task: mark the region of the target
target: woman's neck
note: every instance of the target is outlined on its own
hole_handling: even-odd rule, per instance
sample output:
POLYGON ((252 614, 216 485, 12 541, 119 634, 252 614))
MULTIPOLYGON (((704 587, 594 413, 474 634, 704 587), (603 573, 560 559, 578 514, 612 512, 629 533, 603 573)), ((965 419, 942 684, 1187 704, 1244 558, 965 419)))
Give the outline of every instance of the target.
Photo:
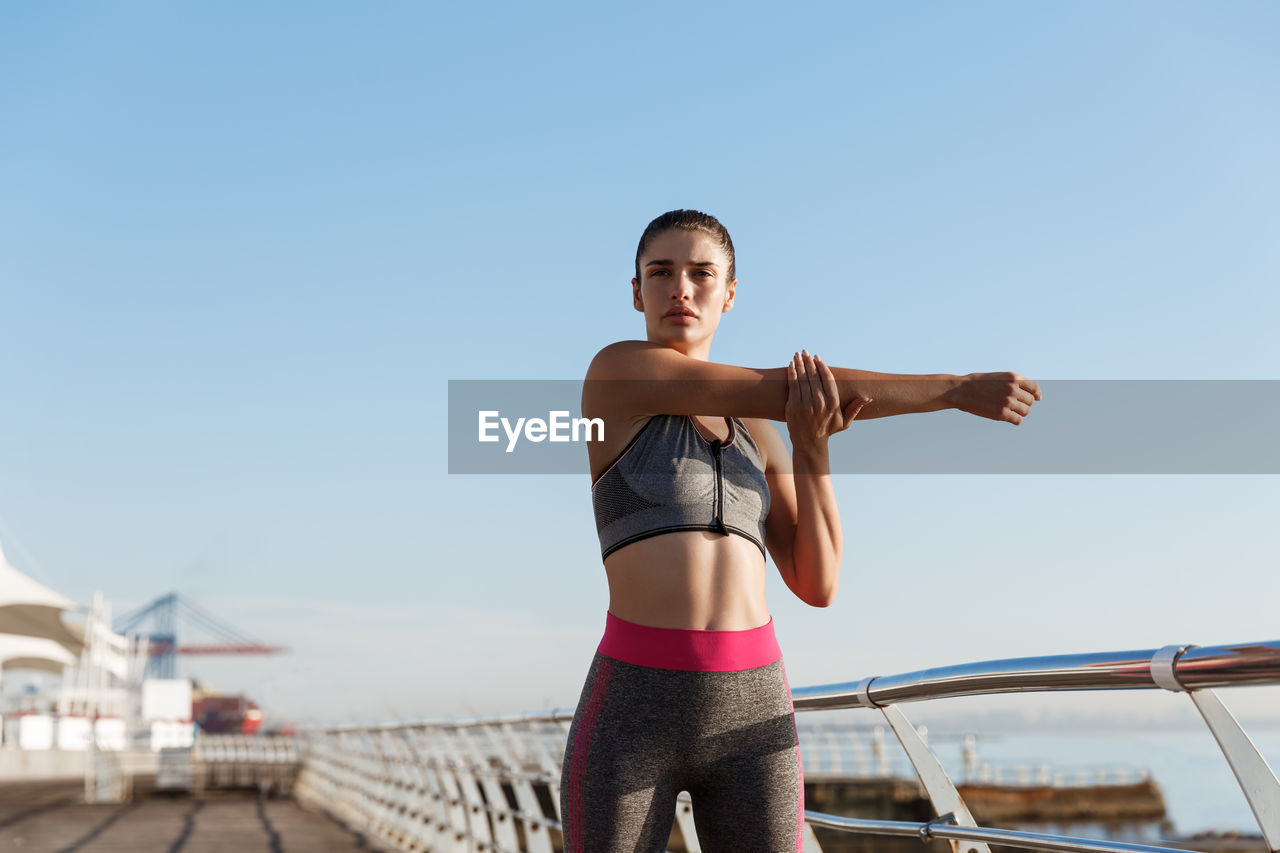
POLYGON ((654 341, 650 340, 651 343, 658 343, 675 350, 686 356, 703 361, 709 361, 710 347, 712 342, 672 342, 654 341))

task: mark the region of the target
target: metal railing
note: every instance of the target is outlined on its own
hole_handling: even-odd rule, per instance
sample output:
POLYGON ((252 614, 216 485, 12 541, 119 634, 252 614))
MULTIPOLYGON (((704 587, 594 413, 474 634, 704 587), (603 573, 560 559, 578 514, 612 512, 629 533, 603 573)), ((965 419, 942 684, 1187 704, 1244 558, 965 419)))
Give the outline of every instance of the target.
POLYGON ((295 738, 286 736, 201 733, 189 753, 191 788, 198 793, 215 788, 256 788, 264 792, 272 791, 282 793, 288 792, 297 773, 299 757, 295 738))
MULTIPOLYGON (((532 714, 343 725, 305 730, 300 737, 303 764, 295 792, 399 848, 416 851, 517 851, 553 853, 559 838, 559 780, 563 743, 575 709, 565 708, 532 714), (561 755, 548 743, 559 743, 561 755)), ((805 851, 821 851, 812 827, 862 834, 948 840, 955 853, 989 853, 989 844, 1044 850, 1090 853, 1172 853, 1173 848, 976 826, 971 813, 933 752, 897 704, 964 695, 1071 690, 1160 689, 1187 694, 1217 740, 1248 801, 1269 851, 1280 851, 1280 781, 1213 690, 1224 686, 1280 684, 1280 641, 1210 647, 1168 646, 1159 649, 988 661, 844 683, 796 688, 792 692, 795 711, 866 708, 880 713, 901 744, 938 817, 926 822, 866 820, 806 811, 805 851)), ((699 850, 689 798, 681 794, 675 819, 689 853, 699 850)))

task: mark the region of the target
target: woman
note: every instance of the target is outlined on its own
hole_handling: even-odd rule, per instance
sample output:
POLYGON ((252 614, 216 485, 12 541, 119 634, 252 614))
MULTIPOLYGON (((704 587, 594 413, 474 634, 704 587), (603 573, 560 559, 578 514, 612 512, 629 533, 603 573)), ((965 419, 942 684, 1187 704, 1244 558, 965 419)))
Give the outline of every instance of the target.
POLYGON ((632 304, 645 316, 646 340, 611 344, 594 357, 584 384, 582 415, 604 420, 604 439, 588 444, 595 513, 610 594, 605 633, 590 667, 568 738, 562 771, 561 808, 566 853, 664 850, 679 791, 690 791, 700 847, 705 851, 799 851, 803 834, 803 782, 790 690, 765 598, 767 550, 790 590, 811 606, 826 607, 836 596, 842 547, 841 529, 828 467, 827 440, 858 418, 955 408, 1017 425, 1041 395, 1037 384, 1014 374, 904 376, 831 368, 815 355, 799 352, 785 368, 757 370, 709 362, 710 347, 721 316, 733 307, 737 285, 732 241, 723 226, 708 214, 677 209, 648 224, 637 251, 632 304), (793 446, 790 455, 770 420, 785 420, 793 446))

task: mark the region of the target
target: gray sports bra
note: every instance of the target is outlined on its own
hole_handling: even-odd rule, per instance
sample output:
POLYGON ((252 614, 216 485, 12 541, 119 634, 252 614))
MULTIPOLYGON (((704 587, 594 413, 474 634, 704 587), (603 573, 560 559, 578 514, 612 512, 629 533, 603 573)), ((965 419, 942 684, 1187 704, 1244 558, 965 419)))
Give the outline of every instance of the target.
POLYGON ((726 441, 709 440, 701 435, 688 415, 654 415, 592 485, 592 500, 603 558, 626 545, 655 535, 682 530, 709 530, 724 534, 735 533, 750 539, 765 553, 765 521, 769 508, 769 492, 758 447, 739 418, 728 419, 731 431, 726 441))

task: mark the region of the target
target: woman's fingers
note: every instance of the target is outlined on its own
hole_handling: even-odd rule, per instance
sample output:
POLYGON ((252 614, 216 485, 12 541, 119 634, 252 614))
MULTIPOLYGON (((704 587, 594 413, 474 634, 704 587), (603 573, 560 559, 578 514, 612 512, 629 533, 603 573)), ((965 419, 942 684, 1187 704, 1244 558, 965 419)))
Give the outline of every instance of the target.
POLYGON ((834 375, 828 366, 821 360, 819 356, 815 355, 814 359, 819 371, 819 378, 821 386, 826 399, 838 404, 839 394, 834 375))
POLYGON ((820 412, 824 404, 823 396, 817 368, 813 356, 803 349, 801 353, 804 365, 809 394, 809 400, 815 412, 820 412))
MULTIPOLYGON (((833 372, 816 354, 814 360, 817 366, 823 391, 826 398, 831 404, 833 411, 839 406, 839 392, 833 372)), ((840 417, 836 424, 836 431, 840 431, 846 428, 856 418, 858 414, 871 400, 860 395, 839 411, 840 417)))
POLYGON ((817 378, 823 393, 828 418, 833 422, 836 431, 843 430, 853 418, 847 416, 847 410, 841 410, 839 391, 834 375, 830 369, 820 357, 815 354, 814 359, 817 371, 817 378))
POLYGON ((852 401, 843 409, 844 423, 842 428, 848 426, 857 416, 862 409, 873 400, 859 396, 852 401))
POLYGON ((798 385, 799 399, 806 409, 811 409, 813 400, 806 367, 802 353, 796 353, 794 356, 794 363, 798 378, 798 385))
POLYGON ((1011 372, 969 374, 957 389, 957 393, 949 395, 949 402, 960 410, 991 419, 1019 425, 1030 412, 1032 405, 1042 399, 1042 391, 1035 381, 1011 372))
POLYGON ((788 415, 801 410, 804 404, 803 400, 802 383, 803 376, 798 353, 793 354, 793 359, 788 365, 788 384, 789 388, 788 403, 788 415))
POLYGON ((871 399, 859 396, 842 408, 840 404, 839 387, 833 372, 818 356, 803 350, 793 354, 792 360, 787 366, 788 397, 786 407, 786 420, 793 440, 824 441, 828 437, 845 429, 871 399))
POLYGON ((789 420, 795 410, 796 411, 800 401, 798 385, 798 375, 796 369, 795 358, 788 364, 786 369, 788 392, 786 403, 786 414, 789 420))

